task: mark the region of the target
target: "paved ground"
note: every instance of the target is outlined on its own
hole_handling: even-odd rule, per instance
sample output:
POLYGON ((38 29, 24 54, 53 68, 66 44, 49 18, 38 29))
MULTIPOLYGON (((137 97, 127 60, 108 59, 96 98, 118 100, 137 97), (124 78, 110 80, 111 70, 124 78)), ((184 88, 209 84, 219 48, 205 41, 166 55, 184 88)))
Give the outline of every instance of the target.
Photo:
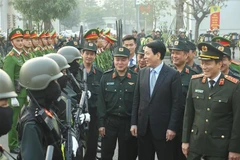
MULTIPOLYGON (((8 142, 7 137, 6 135, 0 138, 0 143, 4 148, 5 149, 8 151, 7 142, 8 142)), ((235 55, 235 60, 238 60, 239 62, 240 58, 240 53, 238 47, 235 52, 236 52, 235 55)), ((167 58, 163 61, 167 64, 171 62, 170 61, 169 57, 165 57, 167 58)), ((117 160, 117 157, 118 153, 116 148, 115 153, 113 160, 117 160)), ((196 63, 199 63, 199 60, 197 59, 195 59, 196 63)), ((16 156, 15 154, 14 156, 16 156)), ((156 157, 155 159, 157 159, 156 157)))

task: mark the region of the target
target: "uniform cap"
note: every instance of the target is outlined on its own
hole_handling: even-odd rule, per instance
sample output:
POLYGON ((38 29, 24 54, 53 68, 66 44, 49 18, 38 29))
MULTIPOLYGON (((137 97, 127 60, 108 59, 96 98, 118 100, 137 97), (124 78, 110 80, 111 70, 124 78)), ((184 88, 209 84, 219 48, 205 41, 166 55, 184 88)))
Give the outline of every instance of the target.
POLYGON ((97 39, 99 36, 99 30, 97 29, 92 29, 88 30, 84 35, 84 37, 86 40, 97 39))
POLYGON ((115 49, 113 55, 115 57, 128 57, 129 59, 130 53, 129 49, 125 48, 127 47, 118 47, 116 48, 115 49))
POLYGON ((23 30, 19 28, 15 29, 9 34, 9 39, 12 40, 16 38, 23 38, 23 30))
POLYGON ((200 56, 199 57, 200 60, 221 60, 224 54, 224 53, 215 47, 213 45, 215 44, 205 43, 207 42, 203 42, 198 44, 198 48, 201 52, 200 56))
POLYGON ((97 52, 97 48, 96 44, 91 42, 87 42, 84 46, 83 48, 83 52, 84 50, 93 51, 96 53, 97 52))

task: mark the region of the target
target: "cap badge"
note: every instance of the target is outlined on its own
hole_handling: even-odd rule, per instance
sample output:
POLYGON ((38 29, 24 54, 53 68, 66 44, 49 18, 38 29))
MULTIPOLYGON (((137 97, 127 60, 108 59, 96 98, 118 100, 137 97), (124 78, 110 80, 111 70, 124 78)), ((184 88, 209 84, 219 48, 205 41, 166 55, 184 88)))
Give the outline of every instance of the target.
POLYGON ((72 42, 75 44, 73 45, 77 45, 77 42, 76 41, 72 42))
POLYGON ((178 45, 179 43, 179 41, 175 41, 174 44, 174 45, 178 45))
POLYGON ((17 29, 16 34, 20 34, 22 33, 18 30, 17 29))
POLYGON ((89 43, 89 47, 90 45, 92 48, 93 44, 94 43, 89 43))
POLYGON ((97 33, 94 31, 91 32, 92 36, 93 35, 97 33))
POLYGON ((224 51, 224 47, 222 46, 220 46, 219 45, 218 50, 223 51, 224 51))
POLYGON ((26 31, 26 34, 29 34, 29 31, 26 31))
POLYGON ((124 49, 123 48, 119 48, 119 51, 122 52, 123 52, 124 49))
POLYGON ((207 52, 208 50, 207 46, 202 46, 202 50, 203 52, 207 52))

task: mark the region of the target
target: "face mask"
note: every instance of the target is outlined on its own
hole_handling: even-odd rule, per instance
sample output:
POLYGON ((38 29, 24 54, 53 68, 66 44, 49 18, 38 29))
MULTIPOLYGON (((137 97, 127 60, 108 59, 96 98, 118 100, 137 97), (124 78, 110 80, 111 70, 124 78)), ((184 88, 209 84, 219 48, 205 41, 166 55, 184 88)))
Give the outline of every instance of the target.
POLYGON ((61 90, 59 84, 54 81, 50 82, 48 86, 45 90, 45 99, 46 107, 48 106, 52 106, 50 105, 59 98, 61 94, 61 90))
POLYGON ((68 76, 66 75, 64 75, 57 80, 61 88, 62 89, 66 87, 68 79, 68 76))
POLYGON ((12 108, 8 107, 0 107, 0 123, 1 121, 0 126, 0 136, 7 134, 10 130, 13 122, 13 112, 12 108))
POLYGON ((80 64, 79 66, 79 63, 74 60, 73 62, 69 64, 70 66, 69 70, 75 77, 77 75, 79 68, 80 64))

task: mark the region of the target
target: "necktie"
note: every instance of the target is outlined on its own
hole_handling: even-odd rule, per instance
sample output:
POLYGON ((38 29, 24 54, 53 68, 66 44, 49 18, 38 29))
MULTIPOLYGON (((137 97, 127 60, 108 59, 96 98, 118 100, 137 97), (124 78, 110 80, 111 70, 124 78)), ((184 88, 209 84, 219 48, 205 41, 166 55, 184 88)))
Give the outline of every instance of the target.
POLYGON ((155 70, 150 71, 152 72, 151 78, 150 81, 150 96, 152 96, 152 92, 153 92, 156 81, 156 74, 155 76, 156 72, 155 70))
POLYGON ((212 89, 214 86, 215 81, 213 80, 211 80, 209 81, 210 85, 210 89, 212 89))
POLYGON ((134 65, 133 64, 133 59, 130 59, 130 66, 134 65))

